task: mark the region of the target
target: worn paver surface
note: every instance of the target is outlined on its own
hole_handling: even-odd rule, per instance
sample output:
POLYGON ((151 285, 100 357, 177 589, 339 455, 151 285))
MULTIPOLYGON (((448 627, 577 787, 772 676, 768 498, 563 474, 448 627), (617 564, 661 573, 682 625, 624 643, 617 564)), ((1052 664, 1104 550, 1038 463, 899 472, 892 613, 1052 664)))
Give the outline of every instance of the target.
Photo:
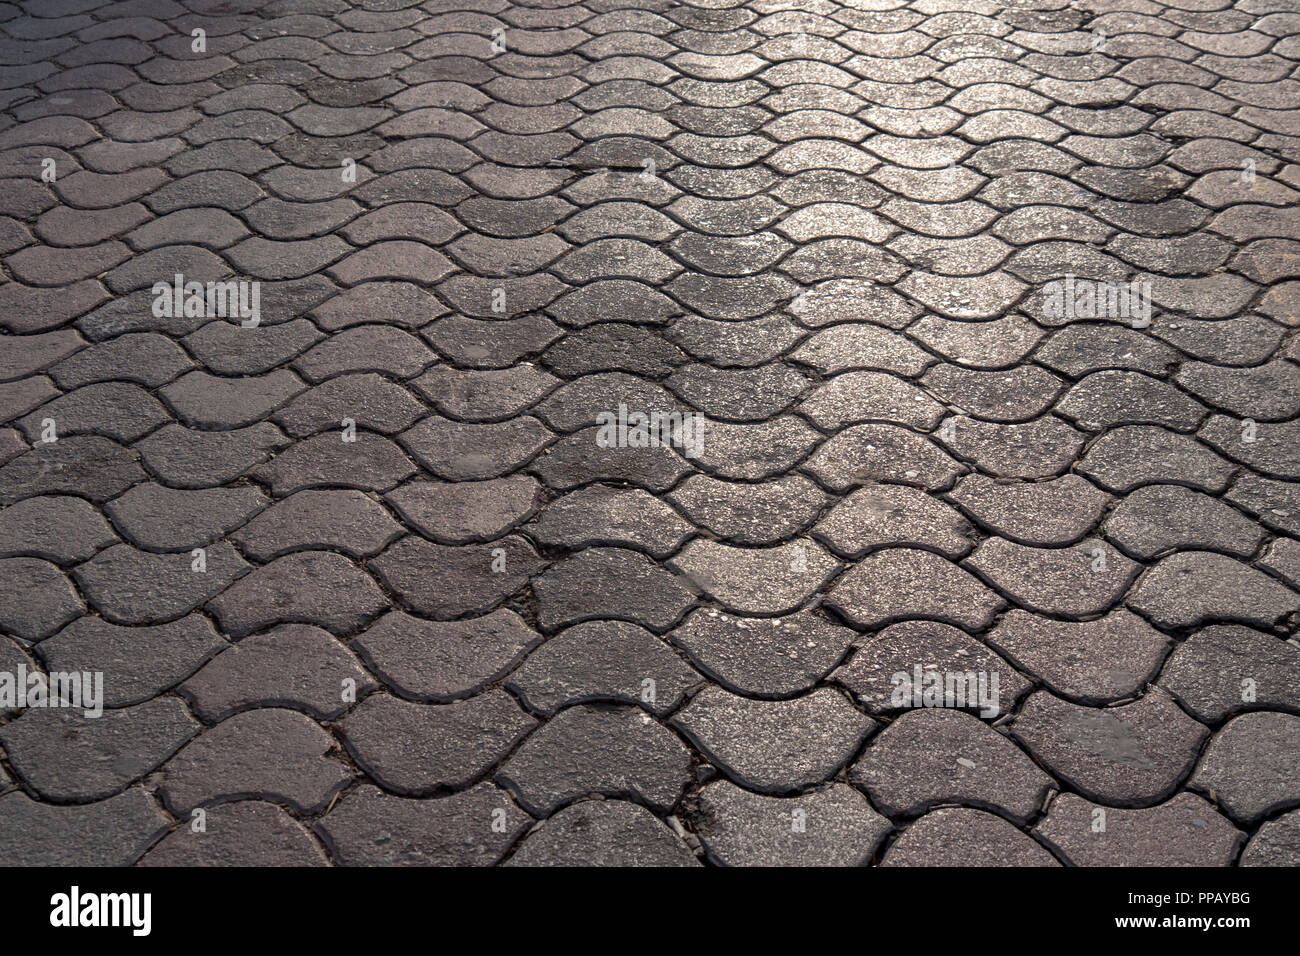
POLYGON ((1300 850, 1300 203, 1300 9, 1295 0, 34 0, 0 7, 0 864, 159 864, 1297 865, 1300 850))

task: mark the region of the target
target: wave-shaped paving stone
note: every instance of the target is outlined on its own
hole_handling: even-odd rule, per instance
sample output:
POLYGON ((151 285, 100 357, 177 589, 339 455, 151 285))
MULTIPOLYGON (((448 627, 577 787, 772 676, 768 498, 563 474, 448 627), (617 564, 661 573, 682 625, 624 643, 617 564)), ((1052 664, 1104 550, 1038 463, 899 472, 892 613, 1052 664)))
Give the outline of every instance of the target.
POLYGON ((676 551, 695 529, 672 509, 643 490, 616 488, 604 485, 591 485, 573 492, 550 503, 531 530, 533 537, 542 545, 577 549, 590 544, 624 546, 647 551, 653 557, 662 559, 676 551))
POLYGON ((945 416, 944 408, 927 394, 910 383, 884 372, 857 371, 844 373, 817 387, 798 407, 798 411, 824 430, 835 430, 864 421, 882 421, 924 430, 932 428, 945 416))
POLYGON ((205 830, 197 832, 186 826, 174 829, 139 861, 138 865, 170 867, 187 866, 245 867, 326 866, 328 862, 322 850, 305 828, 282 809, 272 804, 259 801, 243 801, 211 808, 205 814, 205 830))
MULTIPOLYGON (((330 332, 364 323, 381 322, 390 327, 416 327, 445 312, 445 308, 437 300, 414 284, 394 281, 362 282, 312 308, 311 315, 322 328, 330 332)), ((323 337, 318 334, 300 347, 295 347, 290 355, 297 355, 323 337)), ((257 338, 250 341, 250 349, 257 349, 257 338)), ((430 341, 436 348, 437 342, 430 341)))
POLYGON ((842 493, 859 484, 875 482, 893 482, 918 486, 932 491, 950 486, 963 467, 926 437, 898 426, 866 423, 845 429, 826 442, 808 459, 803 468, 831 490, 842 493))
POLYGON ((68 390, 91 384, 116 380, 136 382, 152 389, 165 384, 193 367, 193 363, 171 339, 163 335, 146 332, 127 334, 77 352, 50 368, 48 373, 61 388, 68 390))
POLYGON ((160 390, 159 394, 184 424, 201 428, 230 428, 250 425, 262 419, 308 387, 290 371, 281 369, 259 376, 246 376, 238 378, 224 378, 201 371, 192 371, 160 390))
POLYGON ((1235 820, 1248 826, 1277 811, 1295 806, 1300 788, 1300 767, 1294 757, 1300 750, 1300 716, 1260 712, 1236 716, 1213 736, 1188 784, 1190 788, 1206 795, 1224 809, 1235 820))
POLYGON ((307 551, 287 555, 254 570, 210 602, 207 608, 217 617, 225 633, 237 638, 278 623, 305 623, 317 625, 335 633, 348 633, 363 625, 387 608, 387 601, 372 579, 344 556, 331 552, 307 551))
POLYGON ((686 651, 694 664, 726 688, 747 696, 786 697, 809 689, 828 674, 844 657, 856 633, 805 611, 782 617, 770 618, 740 617, 710 608, 700 608, 669 635, 672 642, 686 651))
POLYGON ((908 325, 919 314, 920 309, 889 288, 877 285, 868 279, 835 279, 823 282, 799 294, 790 307, 790 311, 805 325, 815 328, 831 325, 846 319, 864 320, 894 330, 899 330, 908 325))
POLYGON ((1166 693, 1152 687, 1139 701, 1110 708, 1083 707, 1058 698, 1047 691, 1039 691, 1029 697, 1011 725, 1012 732, 1046 766, 1083 795, 1110 806, 1140 807, 1152 805, 1167 796, 1181 783, 1191 769, 1209 733, 1205 727, 1186 715, 1166 693))
POLYGON ((460 866, 495 864, 531 824, 533 819, 519 809, 508 793, 487 782, 463 792, 439 799, 413 799, 390 795, 371 785, 364 785, 345 797, 317 824, 338 863, 347 866, 460 866))
POLYGON ((930 369, 922 379, 926 387, 950 405, 978 418, 1003 423, 1025 422, 1041 414, 1049 408, 1063 384, 1049 373, 1036 366, 1023 366, 1011 370, 986 371, 945 364, 930 369))
POLYGON ((400 386, 374 373, 344 374, 307 390, 271 415, 271 420, 295 437, 306 437, 333 428, 340 428, 348 418, 360 429, 377 431, 387 436, 405 430, 426 413, 427 407, 400 386))
MULTIPOLYGON (((530 467, 547 485, 564 492, 593 481, 617 481, 636 485, 657 492, 666 491, 692 469, 674 449, 662 444, 645 448, 605 448, 598 443, 599 429, 589 428, 564 437, 545 448, 530 467)), ((714 445, 717 428, 710 423, 709 437, 704 444, 705 450, 714 445)))
POLYGON ((1105 489, 1115 493, 1126 493, 1144 484, 1159 483, 1181 484, 1213 494, 1224 491, 1234 470, 1230 463, 1190 436, 1170 432, 1156 426, 1135 425, 1122 427, 1107 432, 1090 445, 1077 467, 1078 472, 1095 481, 1105 489))
POLYGON ((939 432, 945 445, 962 457, 975 463, 983 470, 1003 478, 1041 479, 1055 476, 1066 470, 1076 458, 1085 441, 1085 436, 1060 419, 1046 415, 1029 423, 1009 424, 986 422, 962 416, 954 416, 945 420, 939 432))
POLYGON ((693 522, 721 537, 743 545, 772 545, 800 533, 815 519, 830 499, 814 484, 803 476, 791 475, 756 484, 732 483, 706 476, 697 475, 687 478, 668 498, 688 514, 693 522))
POLYGON ((787 613, 799 607, 840 568, 840 564, 813 542, 803 539, 777 547, 758 549, 732 547, 698 537, 688 545, 668 564, 693 584, 728 609, 746 614, 771 615, 787 613))
POLYGON ((904 618, 930 618, 976 631, 988 626, 1005 602, 967 571, 931 552, 908 548, 891 548, 871 554, 860 561, 838 580, 826 596, 826 604, 860 627, 873 628, 904 618))
POLYGON ((1262 866, 1293 867, 1300 864, 1300 811, 1293 811, 1264 823, 1250 840, 1242 854, 1239 866, 1262 866))
POLYGON ((1203 799, 1185 791, 1157 807, 1136 810, 1099 806, 1069 792, 1055 798, 1046 817, 1035 826, 1034 834, 1056 848, 1069 861, 1078 866, 1231 866, 1244 835, 1203 799))
POLYGON ((663 333, 640 325, 618 322, 605 322, 570 333, 547 348, 541 357, 542 363, 555 374, 567 378, 602 372, 623 372, 655 378, 669 374, 676 368, 689 362, 688 356, 669 341, 663 333))
POLYGON ((1003 537, 1020 544, 1050 547, 1076 543, 1097 524, 1112 499, 1083 478, 1072 474, 1037 482, 1002 481, 973 472, 961 479, 948 496, 982 524, 1003 537))
POLYGON ((667 867, 698 866, 699 862, 677 834, 643 807, 626 800, 586 800, 570 805, 547 819, 524 839, 505 865, 517 867, 627 867, 634 866, 667 867))
MULTIPOLYGON (((1218 320, 1200 320, 1162 316, 1153 318, 1150 333, 1199 359, 1212 360, 1215 365, 1242 366, 1257 365, 1267 360, 1276 350, 1285 332, 1278 324, 1258 315, 1244 315, 1232 319, 1218 320)), ((1196 375, 1189 375, 1190 382, 1196 380, 1196 375)), ((1190 369, 1196 363, 1185 363, 1190 369)))
POLYGON ((789 793, 829 779, 855 754, 863 741, 876 729, 877 723, 856 710, 840 692, 824 687, 792 700, 764 701, 737 696, 717 687, 707 687, 673 718, 673 724, 683 731, 706 757, 746 788, 767 793, 789 793))
POLYGON ((195 807, 252 798, 285 804, 303 814, 321 812, 353 776, 335 754, 337 745, 327 732, 306 715, 279 708, 263 708, 239 714, 202 733, 163 767, 159 791, 171 813, 185 817, 195 807))
POLYGON ((702 429, 703 439, 698 456, 693 459, 700 467, 722 478, 744 481, 756 481, 785 473, 807 455, 822 439, 821 435, 801 419, 789 416, 780 416, 765 422, 741 424, 707 420, 707 426, 702 429))
POLYGON ((960 514, 943 502, 917 489, 901 485, 876 485, 858 489, 834 506, 814 528, 814 536, 830 545, 837 554, 847 557, 859 557, 871 550, 887 546, 911 546, 934 550, 953 560, 957 560, 973 547, 973 529, 960 514))
POLYGON ((1225 494, 1224 499, 1240 507, 1257 518, 1262 523, 1272 529, 1295 535, 1300 535, 1300 490, 1295 484, 1247 474, 1241 476, 1225 494))
POLYGON ((468 424, 430 416, 399 436, 402 443, 421 464, 437 476, 454 481, 491 479, 502 476, 530 462, 553 438, 553 434, 534 418, 527 416, 496 424, 468 424))
MULTIPOLYGON (((266 372, 293 358, 322 338, 322 333, 307 319, 297 319, 284 323, 247 328, 224 320, 209 323, 183 338, 184 345, 212 372, 221 375, 248 375, 266 372)), ((111 341, 109 345, 138 336, 123 336, 111 341)), ((62 364, 70 365, 75 359, 62 364)), ((95 353, 87 352, 88 357, 95 353)))
POLYGON ((694 602, 694 595, 676 576, 639 553, 624 549, 602 547, 586 549, 554 565, 532 582, 538 605, 538 624, 547 631, 599 617, 627 620, 652 630, 661 631, 673 625, 694 602))
POLYGON ((891 816, 920 814, 935 806, 950 803, 995 809, 1018 822, 1025 822, 1040 808, 1045 792, 1054 785, 1052 779, 1008 739, 973 715, 950 709, 923 709, 907 712, 887 726, 867 748, 849 772, 849 780, 867 792, 876 806, 891 816))
POLYGON ((1187 431, 1197 426, 1208 411, 1205 407, 1168 383, 1136 372, 1117 370, 1092 372, 1073 386, 1056 406, 1056 412, 1082 428, 1092 431, 1123 425, 1157 425, 1181 431, 1187 431))
POLYGON ((953 703, 988 720, 1012 711, 1020 697, 1029 690, 1030 684, 1002 658, 957 628, 930 621, 910 621, 891 625, 870 638, 859 639, 853 657, 830 676, 851 691, 856 701, 874 716, 900 710, 899 694, 907 701, 902 707, 916 707, 925 696, 934 697, 934 691, 926 692, 927 674, 937 679, 938 696, 943 703, 949 675, 962 675, 962 699, 953 703), (984 676, 988 699, 980 699, 980 675, 984 676), (920 684, 916 680, 917 667, 923 674, 920 684))
POLYGON ((382 680, 404 697, 420 701, 445 702, 467 696, 500 678, 518 663, 542 638, 511 610, 500 608, 482 617, 446 622, 426 621, 396 610, 386 615, 359 636, 354 643, 370 667, 382 680))
POLYGON ((33 557, 60 564, 71 564, 86 560, 102 549, 118 542, 117 538, 97 510, 83 499, 66 496, 43 496, 18 502, 0 512, 0 557, 33 557))
MULTIPOLYGON (((85 342, 70 328, 40 334, 19 336, 7 336, 0 340, 0 364, 4 369, 3 375, 6 380, 25 377, 35 372, 51 367, 58 367, 70 356, 85 348, 85 342)), ((89 382, 75 382, 64 387, 72 387, 89 382)))
MULTIPOLYGON (((53 402, 64 398, 45 376, 34 376, 23 380, 0 385, 0 417, 19 426, 30 442, 36 443, 49 440, 41 437, 42 433, 48 434, 49 423, 56 421, 45 413, 34 420, 29 416, 22 425, 15 421, 16 417, 48 401, 47 410, 53 406, 53 402)), ((137 387, 117 382, 117 390, 110 384, 108 392, 126 389, 125 400, 145 405, 142 411, 138 406, 133 414, 136 426, 149 418, 152 399, 141 403, 137 387)), ((83 431, 94 432, 100 423, 93 410, 87 413, 81 408, 75 407, 80 401, 74 398, 62 404, 73 411, 86 427, 80 429, 74 421, 73 432, 83 431)), ((110 422, 108 430, 117 431, 110 422)), ((121 440, 120 433, 112 436, 121 440)))
POLYGON ((638 704, 660 717, 676 709, 688 690, 702 682, 697 674, 653 635, 636 625, 617 621, 592 621, 566 629, 532 652, 526 661, 508 677, 506 684, 530 709, 549 715, 569 704, 603 701, 638 704))
POLYGON ((371 557, 406 532, 382 506, 362 492, 354 490, 304 490, 275 503, 230 536, 244 553, 255 560, 265 562, 293 551, 313 549, 339 551, 354 558, 371 557))
POLYGON ((172 622, 151 626, 122 626, 88 614, 41 643, 39 653, 48 671, 99 673, 103 673, 103 705, 112 708, 120 708, 142 703, 156 697, 191 675, 227 645, 203 615, 195 612, 172 622))
POLYGON ((419 375, 435 358, 433 351, 418 338, 392 326, 362 325, 336 332, 318 343, 293 361, 292 367, 314 384, 347 372, 377 372, 404 379, 419 375))
POLYGON ((371 561, 370 566, 384 583, 418 613, 436 618, 486 613, 503 599, 519 591, 545 564, 526 539, 514 535, 488 544, 453 547, 437 544, 409 535, 371 561))
POLYGON ((1300 610, 1300 595, 1254 568, 1221 554, 1203 551, 1177 552, 1161 560, 1144 574, 1129 598, 1129 605, 1162 627, 1190 627, 1217 621, 1233 621, 1267 628, 1300 610))
POLYGON ((493 540, 512 530, 535 512, 539 484, 525 475, 513 475, 508 477, 477 482, 448 482, 416 480, 400 486, 387 494, 386 499, 408 523, 425 535, 440 543, 458 544, 493 540))
POLYGON ((1179 360, 1178 353, 1143 333, 1113 324, 1099 325, 1072 325, 1055 332, 1035 353, 1035 360, 1055 370, 1076 377, 1110 368, 1131 369, 1155 376, 1161 375, 1179 360))
POLYGON ((672 394, 658 384, 622 372, 612 372, 590 375, 565 383, 537 405, 531 412, 555 430, 568 433, 597 424, 602 413, 617 409, 620 403, 634 410, 656 410, 666 412, 679 410, 681 406, 672 394))
POLYGON ((308 625, 288 624, 263 634, 247 637, 219 654, 178 688, 200 718, 215 723, 240 711, 259 706, 275 706, 304 711, 321 721, 339 717, 356 699, 378 686, 360 666, 354 656, 327 632, 308 625))
POLYGON ((243 525, 269 503, 269 499, 257 488, 249 486, 192 490, 176 489, 152 482, 142 482, 108 503, 104 509, 118 530, 135 546, 151 551, 175 551, 204 546, 222 537, 228 532, 243 525))
POLYGON ((443 788, 462 788, 479 778, 514 748, 518 741, 539 725, 507 694, 496 688, 475 697, 447 704, 420 704, 402 701, 383 693, 370 696, 342 723, 349 747, 361 765, 384 787, 405 794, 427 794, 443 788))
POLYGON ((672 810, 690 780, 691 754, 678 738, 639 708, 581 705, 561 711, 528 738, 498 772, 497 780, 513 791, 525 809, 539 816, 548 816, 557 808, 579 796, 595 793, 635 800, 663 813, 672 810))
POLYGON ((889 821, 874 811, 862 794, 842 783, 795 797, 784 798, 754 794, 722 779, 704 788, 691 819, 713 862, 728 866, 866 866, 891 828, 889 821))
MULTIPOLYGON (((602 279, 585 284, 548 305, 547 313, 566 326, 583 327, 610 320, 633 321, 643 325, 664 325, 683 311, 672 299, 642 283, 628 279, 602 279)), ((621 204, 611 203, 596 207, 592 212, 621 204)), ((580 220, 580 216, 569 221, 568 225, 580 220)), ((621 220, 620 227, 627 228, 621 220)))
POLYGON ((7 867, 28 866, 127 866, 134 862, 170 825, 142 787, 131 787, 121 793, 99 802, 75 806, 60 806, 36 801, 21 791, 12 791, 0 797, 0 864, 7 867))
POLYGON ((1116 506, 1103 526, 1107 536, 1126 552, 1142 560, 1149 560, 1175 549, 1220 551, 1241 558, 1248 558, 1255 553, 1264 536, 1264 530, 1221 501, 1185 487, 1173 485, 1151 485, 1134 490, 1116 506))
POLYGON ((1141 570, 1138 565, 1099 539, 1086 539, 1071 547, 1055 549, 1032 548, 997 537, 987 539, 965 563, 1017 603, 1046 614, 1080 618, 1104 611, 1115 604, 1141 570))
POLYGON ((1269 545, 1265 553, 1259 560, 1259 566, 1273 573, 1284 580, 1294 588, 1300 588, 1300 542, 1290 539, 1278 538, 1269 545))
POLYGON ((0 324, 12 331, 19 333, 52 329, 103 303, 109 296, 98 282, 84 281, 57 289, 34 289, 15 282, 6 283, 0 294, 0 324))
POLYGON ((475 422, 488 421, 515 415, 532 405, 560 384, 559 380, 529 363, 524 363, 509 369, 461 371, 445 365, 435 366, 410 383, 441 412, 455 419, 475 422))
POLYGON ((131 443, 171 420, 162 405, 140 386, 122 382, 106 382, 86 386, 56 398, 16 421, 15 425, 34 443, 43 440, 47 420, 52 420, 61 436, 80 434, 101 434, 120 442, 131 443))
POLYGON ((186 552, 170 554, 153 554, 122 544, 107 549, 75 570, 76 579, 88 601, 108 619, 118 624, 142 624, 159 622, 185 614, 222 592, 233 582, 249 571, 249 566, 228 542, 220 541, 201 549, 201 555, 186 552))
POLYGON ((665 385, 691 405, 711 418, 734 421, 754 421, 767 419, 787 408, 811 383, 794 370, 782 364, 766 365, 751 369, 716 369, 710 366, 692 364, 675 370, 665 381, 665 385))
MULTIPOLYGON (((165 426, 134 446, 152 475, 170 486, 184 488, 210 488, 228 484, 264 462, 291 442, 271 423, 261 422, 242 429, 208 432, 191 429, 175 424, 165 426)), ((277 461, 268 474, 269 480, 281 482, 277 494, 288 493, 289 478, 275 478, 287 470, 306 471, 309 466, 300 460, 311 451, 295 449, 296 455, 285 462, 277 461)), ((371 456, 368 465, 377 469, 380 463, 371 456)))
POLYGON ((61 803, 86 803, 110 797, 159 766, 202 729, 200 724, 192 717, 182 701, 173 697, 162 697, 130 708, 103 711, 100 716, 88 717, 81 710, 33 709, 0 728, 0 742, 15 773, 45 800, 61 803))
MULTIPOLYGON (((359 431, 353 441, 343 441, 341 430, 323 434, 298 442, 250 472, 253 477, 270 484, 275 495, 280 498, 306 488, 337 486, 351 487, 364 491, 386 492, 418 470, 396 444, 382 437, 359 431)), ((278 435, 273 426, 265 425, 278 435)))
POLYGON ((1300 422, 1274 423, 1262 423, 1252 428, 1245 423, 1227 416, 1215 415, 1198 432, 1199 437, 1225 456, 1266 475, 1292 480, 1300 480, 1300 422))
POLYGON ((1054 620, 1017 609, 1007 613, 984 639, 1018 666, 1048 685, 1054 692, 1075 701, 1094 704, 1136 697, 1165 660, 1171 641, 1130 611, 1118 608, 1098 619, 1080 622, 1054 620))
POLYGON ((1300 368, 1291 362, 1276 360, 1254 368, 1232 369, 1205 363, 1187 362, 1178 370, 1177 381, 1209 403, 1232 414, 1262 421, 1285 421, 1300 415, 1300 368))
POLYGON ((874 369, 904 376, 915 376, 936 360, 900 334, 869 323, 846 323, 825 329, 808 338, 797 350, 790 354, 790 359, 808 366, 825 375, 856 369, 874 369))
POLYGON ((881 866, 932 867, 1047 867, 1060 865, 1048 850, 1003 819, 982 810, 963 808, 944 808, 931 811, 907 827, 886 853, 881 866))

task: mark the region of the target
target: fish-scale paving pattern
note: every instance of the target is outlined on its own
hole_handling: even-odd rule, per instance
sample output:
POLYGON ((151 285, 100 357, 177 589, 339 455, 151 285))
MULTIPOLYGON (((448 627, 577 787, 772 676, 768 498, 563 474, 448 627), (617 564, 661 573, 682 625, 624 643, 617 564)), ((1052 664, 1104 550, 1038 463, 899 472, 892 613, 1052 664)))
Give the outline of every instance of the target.
POLYGON ((1300 748, 1300 181, 1300 18, 1293 0, 421 0, 29 0, 0 5, 0 672, 102 674, 102 714, 0 697, 0 862, 122 864, 1297 865, 1300 748), (638 414, 684 415, 668 442, 638 440, 638 414), (186 299, 184 283, 226 281, 234 300, 186 299), (954 673, 972 678, 971 697, 944 698, 954 673))

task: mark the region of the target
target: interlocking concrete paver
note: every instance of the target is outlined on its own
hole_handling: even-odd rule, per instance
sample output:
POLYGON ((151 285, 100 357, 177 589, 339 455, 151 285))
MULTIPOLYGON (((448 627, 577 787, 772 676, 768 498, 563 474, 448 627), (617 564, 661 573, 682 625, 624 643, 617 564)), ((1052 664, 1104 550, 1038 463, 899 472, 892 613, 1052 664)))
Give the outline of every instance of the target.
POLYGON ((101 673, 104 717, 28 706, 0 709, 0 862, 178 865, 860 865, 1294 865, 1296 628, 1300 625, 1300 122, 1300 17, 1273 0, 1001 2, 700 0, 638 8, 597 0, 291 0, 221 12, 204 0, 23 0, 0 8, 0 669, 101 673), (926 697, 920 679, 999 678, 991 708, 926 697), (210 812, 206 834, 181 823, 198 806, 210 812))

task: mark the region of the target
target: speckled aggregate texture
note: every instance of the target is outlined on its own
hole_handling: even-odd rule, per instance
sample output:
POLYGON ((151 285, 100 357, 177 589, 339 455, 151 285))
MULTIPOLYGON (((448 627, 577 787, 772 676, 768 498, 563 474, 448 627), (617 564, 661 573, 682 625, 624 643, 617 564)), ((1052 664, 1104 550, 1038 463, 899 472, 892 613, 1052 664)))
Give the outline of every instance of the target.
POLYGON ((1300 140, 1300 6, 1279 0, 0 0, 0 865, 1232 866, 1300 864, 1300 140), (101 713, 12 696, 17 675, 102 677, 101 713), (666 431, 637 432, 649 414, 678 416, 666 431))

